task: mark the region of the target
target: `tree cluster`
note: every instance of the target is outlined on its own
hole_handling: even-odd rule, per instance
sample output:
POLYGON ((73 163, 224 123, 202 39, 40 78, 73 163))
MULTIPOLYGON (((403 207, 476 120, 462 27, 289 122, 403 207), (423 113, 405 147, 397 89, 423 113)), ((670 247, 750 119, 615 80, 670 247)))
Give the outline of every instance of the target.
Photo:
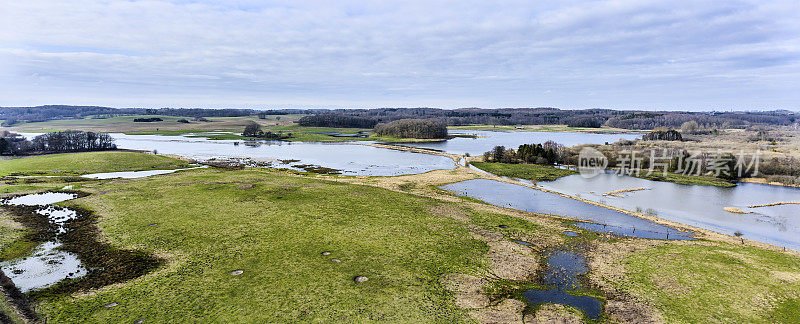
POLYGON ((35 137, 30 141, 26 139, 18 134, 6 132, 0 133, 0 154, 5 155, 19 155, 49 153, 60 153, 110 150, 117 149, 113 139, 107 133, 100 133, 77 131, 63 131, 43 134, 35 137))
POLYGON ((399 138, 437 139, 444 139, 448 137, 447 127, 444 123, 438 120, 430 119, 403 119, 375 125, 374 132, 381 136, 387 136, 399 138))
POLYGON ((379 120, 364 117, 341 114, 323 113, 325 114, 320 114, 301 117, 298 121, 299 126, 320 127, 358 128, 372 128, 376 126, 379 120))
POLYGON ((137 122, 158 122, 163 121, 163 119, 156 117, 153 117, 149 118, 136 118, 132 121, 137 122))
POLYGON ((535 164, 550 165, 562 163, 567 159, 569 153, 566 147, 553 141, 548 141, 541 144, 524 144, 519 146, 517 150, 507 149, 503 146, 496 146, 491 150, 484 153, 484 160, 488 162, 511 163, 518 163, 535 164))
POLYGON ((641 140, 655 140, 676 141, 682 141, 683 139, 681 133, 675 130, 655 130, 643 136, 641 140))
POLYGON ((285 134, 281 133, 274 133, 270 131, 265 132, 261 129, 261 125, 252 121, 246 125, 242 134, 243 136, 260 138, 274 140, 281 140, 293 137, 292 136, 292 133, 285 134))

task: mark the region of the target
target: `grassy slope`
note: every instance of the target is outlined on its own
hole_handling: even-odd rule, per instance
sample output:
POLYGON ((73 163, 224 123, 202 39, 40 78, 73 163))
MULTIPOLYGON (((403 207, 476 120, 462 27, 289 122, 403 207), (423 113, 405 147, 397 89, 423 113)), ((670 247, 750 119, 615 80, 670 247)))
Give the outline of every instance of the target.
POLYGON ((166 157, 130 152, 108 151, 104 152, 93 152, 77 154, 73 153, 36 156, 32 157, 0 161, 0 175, 6 175, 14 173, 31 174, 68 175, 103 172, 157 169, 167 169, 185 167, 188 163, 184 161, 166 157))
POLYGON ((650 301, 663 313, 668 322, 696 323, 709 321, 729 323, 742 323, 797 322, 800 307, 800 259, 790 255, 749 247, 722 244, 713 246, 691 245, 669 245, 652 248, 638 253, 624 261, 627 279, 617 284, 650 301))
POLYGON ((456 307, 437 282, 442 274, 453 272, 472 272, 483 266, 484 244, 469 238, 466 230, 454 220, 425 212, 437 202, 431 200, 375 188, 272 175, 249 171, 227 172, 199 170, 117 184, 106 183, 94 189, 111 192, 81 199, 78 203, 104 215, 101 225, 111 242, 169 256, 176 264, 165 270, 92 295, 76 299, 69 297, 47 303, 42 308, 53 322, 129 322, 145 317, 148 322, 191 321, 201 318, 209 322, 306 321, 360 321, 380 319, 410 321, 462 321, 466 313, 456 307), (363 274, 371 279, 366 283, 354 284, 351 278, 363 274), (239 189, 243 182, 255 182, 255 189, 239 189), (107 310, 101 306, 115 301, 121 305, 107 310), (243 269, 244 275, 230 276, 230 270, 243 269), (322 251, 332 251, 331 256, 320 256, 322 251), (342 263, 332 263, 329 258, 341 259, 342 263))
POLYGON ((501 176, 538 181, 551 181, 561 177, 579 173, 577 171, 565 169, 560 169, 549 166, 530 164, 486 163, 488 162, 472 162, 471 164, 485 171, 501 176))
POLYGON ((28 251, 35 245, 27 240, 21 240, 20 238, 28 232, 22 225, 13 220, 9 214, 4 210, 0 210, 0 261, 3 261, 21 256, 28 251))
POLYGON ((253 120, 265 125, 287 125, 298 119, 300 115, 269 116, 262 120, 254 116, 246 117, 208 117, 209 122, 197 122, 188 117, 181 117, 157 115, 137 115, 135 116, 120 116, 102 119, 94 119, 90 118, 55 120, 40 122, 18 124, 8 129, 12 131, 25 132, 42 132, 75 129, 79 130, 103 132, 118 132, 127 133, 138 132, 177 131, 188 130, 197 131, 232 130, 241 131, 246 124, 253 120), (134 122, 134 118, 146 118, 149 117, 157 117, 164 120, 160 122, 134 122), (180 119, 186 119, 192 121, 188 124, 176 122, 180 119), (277 121, 277 117, 282 118, 277 121))

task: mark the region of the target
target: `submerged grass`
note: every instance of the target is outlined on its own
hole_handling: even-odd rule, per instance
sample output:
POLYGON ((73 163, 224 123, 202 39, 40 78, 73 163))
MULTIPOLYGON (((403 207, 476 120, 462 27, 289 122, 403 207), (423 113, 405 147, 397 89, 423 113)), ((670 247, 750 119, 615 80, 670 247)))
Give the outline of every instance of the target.
POLYGON ((101 172, 130 171, 157 169, 167 169, 178 168, 187 166, 188 162, 167 157, 132 152, 116 151, 104 151, 103 152, 71 153, 45 155, 0 161, 0 176, 5 175, 72 175, 101 172))
POLYGON ((550 166, 533 164, 518 164, 500 163, 478 162, 471 162, 472 165, 485 171, 501 176, 537 181, 551 181, 561 177, 579 173, 577 171, 566 169, 561 169, 550 166))

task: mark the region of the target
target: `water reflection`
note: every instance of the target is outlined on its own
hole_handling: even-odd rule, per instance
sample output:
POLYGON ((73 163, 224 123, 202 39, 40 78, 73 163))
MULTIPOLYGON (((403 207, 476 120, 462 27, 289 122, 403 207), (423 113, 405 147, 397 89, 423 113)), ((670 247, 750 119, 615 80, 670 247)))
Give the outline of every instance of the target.
POLYGON ((794 249, 800 249, 800 205, 789 205, 754 208, 746 208, 750 205, 782 201, 800 201, 800 189, 751 183, 739 183, 736 187, 726 188, 707 186, 696 186, 646 180, 637 178, 606 173, 588 179, 578 175, 565 177, 549 182, 537 182, 540 187, 572 195, 578 195, 582 198, 600 202, 627 210, 650 210, 657 213, 657 217, 730 235, 737 231, 743 232, 745 238, 794 249), (647 190, 628 192, 622 197, 603 196, 602 194, 613 190, 646 187, 647 190), (744 214, 735 214, 723 210, 724 207, 736 207, 750 213, 744 214))
POLYGON ((590 318, 594 319, 598 319, 602 311, 602 303, 598 300, 594 298, 586 296, 575 296, 566 291, 576 290, 581 288, 581 284, 579 276, 584 275, 589 271, 584 258, 580 253, 572 251, 559 249, 550 252, 548 259, 547 268, 542 279, 544 285, 555 287, 550 289, 535 289, 529 290, 523 293, 523 297, 533 305, 538 305, 544 303, 556 303, 571 306, 581 310, 590 318))
POLYGON ((604 232, 610 232, 637 237, 669 239, 690 239, 691 235, 648 220, 613 210, 593 205, 569 198, 520 185, 485 179, 473 179, 443 186, 442 188, 454 192, 459 195, 469 196, 497 206, 514 208, 520 210, 561 216, 604 224, 599 227, 593 227, 577 224, 586 229, 604 232), (622 229, 632 229, 628 233, 622 229))
POLYGON ((52 204, 76 198, 77 195, 70 193, 50 192, 46 193, 26 195, 4 200, 4 205, 42 206, 34 212, 46 217, 56 229, 56 234, 49 240, 35 247, 31 256, 8 261, 0 262, 0 268, 22 292, 45 288, 67 278, 77 278, 87 274, 87 270, 82 264, 77 255, 60 249, 62 245, 58 237, 67 231, 66 226, 67 222, 77 217, 77 213, 72 209, 51 205, 52 204))
POLYGON ((466 153, 473 155, 480 155, 498 145, 516 149, 520 145, 524 144, 541 143, 551 140, 566 146, 572 146, 582 144, 599 144, 615 142, 621 139, 627 139, 632 140, 640 137, 640 134, 603 134, 568 132, 489 131, 475 131, 453 130, 451 134, 474 134, 478 138, 466 138, 458 137, 442 142, 410 143, 404 145, 440 150, 449 153, 462 155, 466 153))
POLYGON ((238 141, 212 141, 202 138, 194 138, 179 136, 134 135, 112 134, 118 147, 126 149, 156 151, 160 154, 172 154, 202 160, 233 158, 250 158, 261 161, 272 162, 272 167, 285 168, 292 168, 292 165, 280 163, 277 159, 288 160, 297 160, 295 165, 316 165, 339 170, 346 175, 389 176, 422 173, 439 169, 452 169, 456 167, 452 159, 441 156, 385 149, 358 144, 267 141, 241 142, 246 145, 233 145, 238 141))

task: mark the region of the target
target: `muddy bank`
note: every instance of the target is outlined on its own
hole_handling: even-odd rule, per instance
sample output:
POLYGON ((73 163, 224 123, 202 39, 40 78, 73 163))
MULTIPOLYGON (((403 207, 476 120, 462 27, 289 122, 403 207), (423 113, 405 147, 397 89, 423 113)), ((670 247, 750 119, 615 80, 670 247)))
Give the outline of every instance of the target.
MULTIPOLYGON (((32 305, 28 299, 14 284, 5 274, 1 269, 0 271, 0 298, 5 298, 14 309, 19 317, 28 323, 39 323, 41 322, 36 314, 32 305)), ((12 323, 10 316, 0 313, 0 323, 12 323)))

